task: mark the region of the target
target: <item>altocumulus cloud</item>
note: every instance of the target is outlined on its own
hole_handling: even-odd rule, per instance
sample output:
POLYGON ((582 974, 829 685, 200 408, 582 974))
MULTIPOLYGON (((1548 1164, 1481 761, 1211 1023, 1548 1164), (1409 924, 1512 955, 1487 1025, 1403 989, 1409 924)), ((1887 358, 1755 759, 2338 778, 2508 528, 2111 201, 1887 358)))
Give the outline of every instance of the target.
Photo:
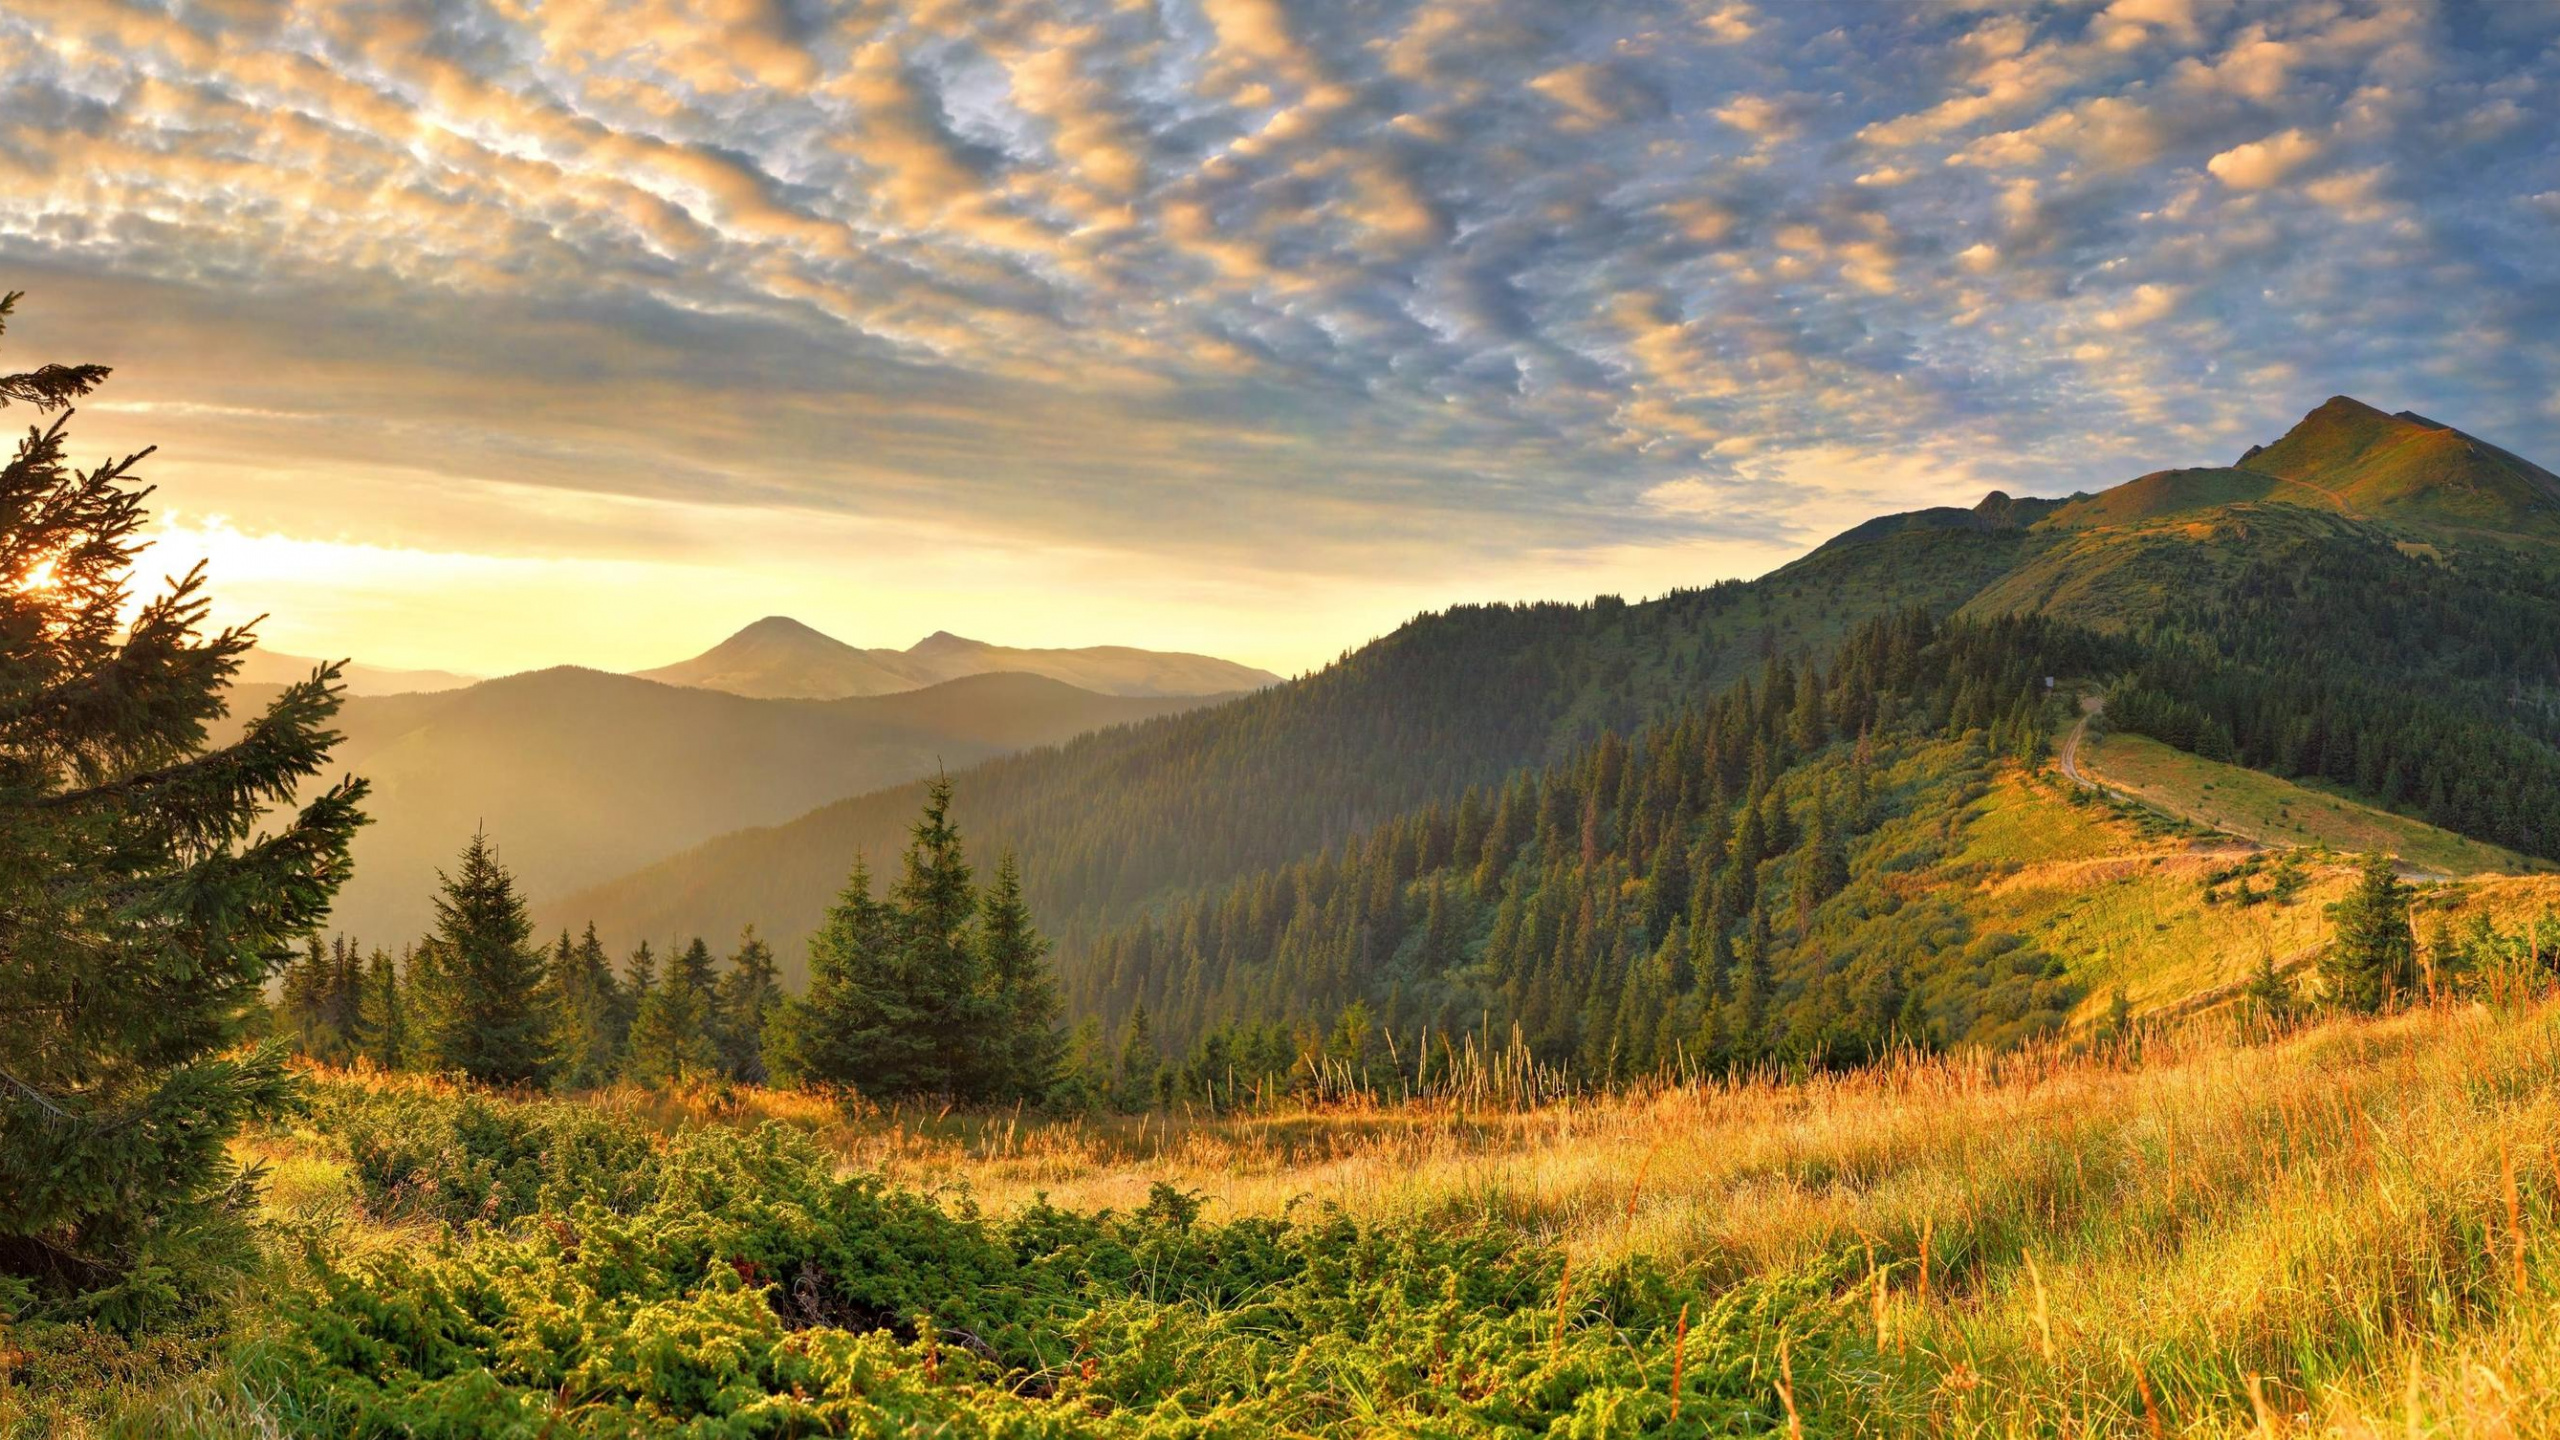
POLYGON ((870 526, 1270 577, 1236 604, 1393 571, 1417 594, 1600 582, 1597 559, 1658 585, 1768 564, 1872 507, 1966 499, 1984 485, 2053 492, 2236 449, 2335 390, 2429 410, 2545 458, 2560 453, 2560 13, 2540 5, 2349 0, 1937 4, 1428 0, 881 0, 15 1, 0 13, 0 265, 127 380, 102 420, 195 457, 180 494, 249 526, 456 551, 681 559, 688 527, 633 519, 650 505, 870 526))

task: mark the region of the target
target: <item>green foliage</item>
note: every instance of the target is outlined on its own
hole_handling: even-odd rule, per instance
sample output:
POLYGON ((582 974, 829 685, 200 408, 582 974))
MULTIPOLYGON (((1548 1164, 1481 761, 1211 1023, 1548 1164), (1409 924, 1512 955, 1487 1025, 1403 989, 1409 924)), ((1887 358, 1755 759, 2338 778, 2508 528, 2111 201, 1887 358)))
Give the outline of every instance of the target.
MULTIPOLYGON (((25 1313, 92 1316, 123 1326, 192 1306, 244 1252, 243 1203, 254 1194, 225 1148, 242 1123, 287 1107, 294 1092, 276 1052, 236 1052, 266 980, 319 923, 345 874, 363 784, 342 781, 260 833, 328 761, 340 693, 333 666, 289 687, 228 747, 206 749, 207 726, 226 715, 226 685, 253 639, 242 628, 202 634, 208 608, 201 566, 126 613, 145 490, 132 476, 139 454, 78 471, 65 462, 67 414, 28 430, 0 474, 0 998, 0 1300, 25 1313)), ((106 378, 102 366, 50 367, 0 378, 0 401, 58 410, 106 378)))
POLYGON ((311 1101, 312 1122, 330 1154, 344 1163, 367 1214, 382 1221, 434 1220, 450 1225, 513 1222, 546 1205, 562 1210, 581 1200, 629 1212, 656 1192, 661 1173, 652 1136, 633 1125, 577 1103, 513 1101, 477 1092, 450 1097, 424 1088, 338 1084, 320 1086, 311 1101))
POLYGON ((297 1052, 335 1063, 345 1063, 366 1046, 364 1011, 367 972, 360 950, 341 934, 325 945, 316 934, 308 939, 304 956, 287 967, 282 979, 278 1019, 297 1052))
POLYGON ((2108 692, 2109 722, 2195 753, 2288 777, 2327 781, 2444 828, 2546 858, 2560 858, 2560 709, 2551 687, 2560 670, 2560 566, 2537 553, 2421 559, 2402 552, 2381 534, 2352 528, 2336 533, 2268 538, 2234 555, 2234 574, 2208 590, 2168 595, 2126 621, 2148 640, 2140 659, 2108 692))
POLYGON ((2383 1009, 2416 983, 2416 959, 2408 888, 2400 881, 2388 857, 2376 854, 2365 857, 2356 889, 2335 905, 2336 936, 2324 963, 2332 999, 2347 1008, 2368 1013, 2383 1009))
POLYGON ((1008 854, 983 898, 949 817, 952 789, 946 779, 931 785, 888 901, 873 897, 868 869, 858 858, 838 903, 810 944, 809 993, 773 1007, 766 1056, 776 1076, 789 1083, 847 1085, 873 1096, 941 1095, 973 1103, 1042 1099, 1055 1074, 1057 999, 1044 960, 1048 944, 1033 930, 1016 866, 1008 854))
POLYGON ((1891 876, 1940 856, 1986 777, 1985 741, 2041 748, 2053 722, 2043 678, 2104 668, 2128 653, 2119 643, 2033 619, 1942 626, 1916 611, 1858 628, 1823 666, 1772 659, 1758 675, 1632 736, 1608 735, 1573 759, 1391 820, 1329 852, 1070 947, 1064 966, 1071 1009, 1118 1022, 1144 1008, 1157 1032, 1190 1051, 1177 1084, 1188 1099, 1236 1065, 1247 1035, 1274 1026, 1299 1033, 1305 1044, 1254 1045, 1259 1054, 1319 1049, 1326 1064, 1354 1072, 1388 1058, 1409 1077, 1451 1036, 1519 1036, 1537 1059, 1599 1084, 1675 1069, 1778 1062, 1853 1065, 1897 1044, 2006 1043, 2056 1029, 2082 994, 2046 955, 2009 937, 1973 934, 1960 906, 1945 896, 1905 897, 1891 876), (1353 1055, 1339 1027, 1354 1014, 1374 1033, 1353 1055))
POLYGON ((638 1004, 616 976, 592 923, 574 943, 564 929, 554 947, 545 978, 550 990, 550 1005, 561 1026, 560 1083, 564 1088, 583 1089, 606 1084, 619 1073, 638 1004))
POLYGON ((741 936, 739 947, 730 958, 730 967, 720 978, 715 997, 712 1028, 723 1073, 734 1079, 761 1085, 770 1077, 763 1053, 763 1031, 783 996, 778 983, 778 966, 772 949, 749 927, 741 936))
POLYGON ((437 930, 419 956, 418 980, 425 1059, 431 1068, 453 1071, 480 1082, 511 1085, 538 1084, 549 1078, 556 1060, 556 1021, 547 1000, 545 956, 529 943, 532 927, 514 882, 482 834, 475 834, 436 897, 437 930))
MULTIPOLYGON (((281 1302, 282 1324, 239 1359, 289 1429, 344 1435, 772 1435, 796 1433, 1011 1435, 1371 1434, 1376 1433, 1630 1435, 1666 1426, 1677 1348, 1681 1434, 1755 1433, 1783 1424, 1782 1374, 1819 1434, 1849 1418, 1820 1399, 1853 1366, 1876 1364, 1870 1333, 1831 1299, 1842 1277, 1830 1268, 1763 1276, 1717 1291, 1643 1261, 1584 1271, 1492 1224, 1450 1220, 1362 1226, 1332 1211, 1292 1220, 1203 1221, 1197 1199, 1162 1184, 1139 1210, 1082 1214, 1036 1204, 1004 1220, 945 1209, 866 1177, 837 1178, 833 1159, 793 1131, 688 1131, 649 1153, 601 1152, 570 1165, 496 1164, 512 1134, 447 1147, 436 1184, 464 1201, 490 1185, 489 1220, 436 1246, 313 1259, 309 1283, 281 1302), (623 1188, 575 1194, 552 1182, 600 1165, 638 1177, 623 1188), (558 1196, 520 1209, 525 1183, 558 1196)), ((369 1125, 438 1128, 404 1102, 369 1125)))
POLYGON ((641 997, 629 1034, 627 1072, 641 1082, 683 1083, 708 1079, 721 1072, 722 1056, 714 1031, 716 998, 708 949, 698 937, 670 966, 665 979, 641 997))

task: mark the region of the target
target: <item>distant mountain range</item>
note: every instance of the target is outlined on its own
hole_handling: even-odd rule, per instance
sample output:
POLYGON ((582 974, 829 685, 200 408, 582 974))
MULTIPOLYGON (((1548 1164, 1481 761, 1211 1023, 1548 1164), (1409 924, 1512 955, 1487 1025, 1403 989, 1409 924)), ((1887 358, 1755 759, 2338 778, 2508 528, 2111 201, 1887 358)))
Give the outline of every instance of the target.
MULTIPOLYGON (((348 662, 341 671, 341 679, 350 696, 378 696, 449 691, 478 683, 479 677, 431 669, 395 669, 348 662)), ((235 682, 249 686, 281 686, 305 679, 324 662, 318 659, 271 651, 259 646, 245 653, 235 682)))
MULTIPOLYGON (((1097 730, 1194 708, 1220 697, 1103 696, 1033 674, 981 674, 888 696, 821 701, 756 699, 564 666, 438 692, 349 698, 331 771, 364 775, 374 788, 354 849, 355 869, 335 908, 332 927, 393 946, 425 933, 436 876, 476 829, 485 829, 532 895, 554 895, 628 871, 725 832, 783 821, 834 799, 1097 730)), ((274 686, 239 686, 234 721, 263 707, 274 686)))
POLYGON ((1040 675, 1104 695, 1168 696, 1239 692, 1279 683, 1276 674, 1212 657, 1111 646, 1068 649, 1027 649, 998 646, 938 631, 906 650, 866 649, 846 644, 791 618, 776 616, 757 621, 701 655, 637 673, 638 678, 759 698, 825 699, 891 694, 974 675, 1002 672, 1040 675))
MULTIPOLYGON (((1634 604, 1471 606, 1423 617, 1320 672, 1220 706, 1085 737, 1054 750, 1000 758, 958 776, 957 818, 981 850, 1018 849, 1034 905, 1054 934, 1122 924, 1205 888, 1259 875, 1340 844, 1378 823, 1563 758, 1607 731, 1625 734, 1784 655, 1817 657, 1862 621, 1912 607, 1982 617, 2035 613, 2111 632, 2175 631, 2251 673, 2277 675, 2289 646, 2318 637, 2329 657, 2352 652, 2353 681, 2414 706, 2402 734, 2539 737, 2560 678, 2547 663, 2560 614, 2560 478, 2500 448, 2435 421, 2335 397, 2233 466, 2154 472, 2098 494, 2059 500, 1989 496, 1981 505, 1878 517, 1768 575, 1634 604)), ((837 801, 780 826, 718 837, 630 875, 543 903, 553 922, 596 921, 617 943, 762 925, 791 962, 858 851, 881 863, 899 847, 917 798, 911 785, 837 801)), ((2471 803, 2407 793, 2409 771, 2384 767, 2369 778, 2375 797, 2422 812, 2471 803)), ((1059 955, 1071 979, 1085 960, 1071 943, 1059 955)), ((1182 945, 1167 935, 1164 964, 1177 964, 1182 945)))

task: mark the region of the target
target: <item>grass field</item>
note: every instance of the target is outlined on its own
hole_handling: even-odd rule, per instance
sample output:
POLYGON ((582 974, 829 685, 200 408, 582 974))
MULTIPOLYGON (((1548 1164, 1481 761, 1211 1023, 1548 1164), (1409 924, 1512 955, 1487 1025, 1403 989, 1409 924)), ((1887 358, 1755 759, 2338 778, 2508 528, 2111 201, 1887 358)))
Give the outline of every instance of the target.
POLYGON ((2452 876, 2550 869, 2506 850, 2277 777, 2189 754, 2144 736, 2125 733, 2101 734, 2093 731, 2080 750, 2080 765, 2096 778, 2197 823, 2262 844, 2326 848, 2348 854, 2381 850, 2416 868, 2452 876))
MULTIPOLYGON (((1961 844, 1945 860, 1912 875, 1915 890, 1956 894, 1979 931, 2011 934, 2062 960, 2087 992, 2074 1019, 2084 1026, 2107 1014, 2119 989, 2135 1013, 2194 1010, 2228 998, 2266 959, 2290 975, 2308 970, 2331 931, 2326 909, 2351 886, 2357 856, 2344 847, 2300 853, 2301 890, 2285 899, 2238 905, 2236 883, 2224 881, 2209 904, 2208 881, 2239 866, 2248 869, 2253 890, 2265 894, 2281 854, 2198 825, 2161 821, 2141 806, 2091 796, 2075 804, 2068 782, 2052 770, 2031 778, 2011 768, 2000 772, 1966 811, 1961 844)), ((2167 756, 2143 776, 2160 794, 2221 796, 2266 795, 2247 781, 2281 787, 2295 807, 2324 798, 2263 776, 2213 765, 2136 736, 2106 741, 2107 766, 2120 755, 2167 756)), ((2560 903, 2560 876, 2488 874, 2431 890, 2431 904, 2458 920, 2483 912, 2508 930, 2560 903)), ((2379 817, 2374 830, 2330 829, 2338 841, 2403 836, 2424 856, 2440 860, 2460 838, 2355 805, 2362 815, 2379 817)), ((2081 764, 2112 783, 2126 783, 2117 769, 2092 766, 2093 746, 2083 745, 2081 764)))
MULTIPOLYGON (((1376 1236, 1494 1235, 1504 1257, 1547 1257, 1507 1322, 1522 1406, 1568 1434, 2043 1435, 2560 1434, 2560 1008, 2547 1000, 2504 1010, 2472 1006, 2329 1024, 2256 1045, 2213 1027, 2150 1037, 2146 1050, 1913 1060, 1843 1077, 1715 1083, 1508 1111, 1433 1101, 1041 1125, 1006 1116, 847 1115, 803 1097, 753 1091, 488 1104, 523 1124, 593 1120, 657 1140, 765 1124, 808 1137, 839 1171, 882 1176, 957 1216, 1142 1209, 1168 1184, 1196 1198, 1203 1226, 1262 1216, 1317 1227, 1331 1211, 1376 1236), (1797 1298, 1770 1329, 1740 1323, 1718 1303, 1784 1286, 1797 1298), (1659 1304, 1626 1287, 1639 1272, 1664 1287, 1659 1304), (1691 1406, 1674 1425, 1668 1404, 1676 1373, 1691 1406)), ((451 1226, 371 1198, 343 1138, 322 1123, 260 1136, 247 1149, 275 1166, 267 1201, 281 1239, 275 1271, 203 1345, 203 1369, 143 1358, 104 1383, 93 1340, 81 1393, 6 1391, 0 1409, 12 1434, 272 1434, 297 1425, 298 1383, 258 1361, 279 1326, 276 1296, 307 1288, 297 1244, 414 1267, 548 1263, 561 1303, 614 1336, 650 1312, 576 1305, 575 1263, 550 1237, 576 1228, 604 1246, 608 1215, 543 1208, 509 1224, 451 1226), (64 1423, 46 1428, 28 1394, 55 1401, 64 1423)), ((1294 1342, 1335 1348, 1328 1370, 1273 1369, 1256 1382, 1310 1391, 1247 1396, 1176 1386, 1141 1405, 1107 1402, 1123 1347, 1182 1326, 1242 1323, 1219 1302, 1171 1284, 1083 1330, 1084 1383, 1010 1382, 921 1336, 870 1351, 864 1404, 953 1402, 946 1434, 1503 1434, 1501 1384, 1435 1395, 1428 1375, 1351 1363, 1396 1343, 1351 1315, 1294 1342)), ((567 1407, 533 1395, 522 1434, 667 1433, 674 1416, 628 1397, 567 1407)), ((466 1102, 436 1082, 322 1075, 323 1107, 388 1096, 425 1115, 466 1102)), ((721 1267, 663 1306, 735 1292, 721 1267)), ((500 1346, 474 1361, 494 1377, 521 1363, 500 1346)), ((495 1292, 458 1291, 493 1324, 495 1292)), ((38 1351, 34 1382, 72 1367, 38 1351)), ((555 1322, 552 1345, 595 1344, 555 1322)), ((687 1434, 790 1433, 704 1426, 687 1434)), ((1306 1324, 1276 1310, 1252 1325, 1306 1324)))

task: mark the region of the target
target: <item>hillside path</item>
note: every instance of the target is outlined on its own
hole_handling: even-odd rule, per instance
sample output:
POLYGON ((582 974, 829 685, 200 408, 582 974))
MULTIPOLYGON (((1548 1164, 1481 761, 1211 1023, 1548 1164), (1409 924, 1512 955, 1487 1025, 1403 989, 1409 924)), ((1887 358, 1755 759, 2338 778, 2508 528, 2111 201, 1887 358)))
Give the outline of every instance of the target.
MULTIPOLYGON (((2107 782, 2086 772, 2080 765, 2082 743, 2093 720, 2104 711, 2103 697, 2085 694, 2080 701, 2082 715, 2063 742, 2059 764, 2066 777, 2081 788, 2117 796, 2226 836, 2248 848, 2237 853, 2254 853, 2267 847, 2268 840, 2232 828, 2152 794, 2107 782)), ((2453 878, 2448 874, 2395 859, 2394 869, 2403 881, 2439 882, 2453 878)))
POLYGON ((2112 788, 2090 778, 2078 767, 2080 749, 2092 720, 2103 711, 2104 698, 2096 695, 2083 695, 2080 700, 2081 717, 2066 737, 2061 750, 2060 765, 2067 778, 2084 789, 2111 790, 2112 788))

